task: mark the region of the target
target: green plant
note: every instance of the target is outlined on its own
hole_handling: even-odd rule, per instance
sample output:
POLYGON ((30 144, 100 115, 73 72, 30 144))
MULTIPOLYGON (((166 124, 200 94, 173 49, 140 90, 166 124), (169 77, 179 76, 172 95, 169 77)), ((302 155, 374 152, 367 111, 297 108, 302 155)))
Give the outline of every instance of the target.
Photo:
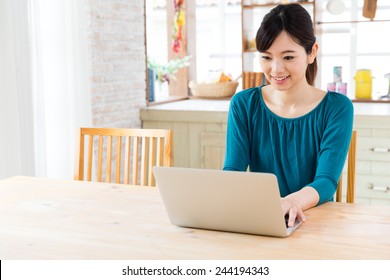
POLYGON ((181 58, 170 60, 167 64, 163 65, 159 64, 152 60, 153 59, 148 58, 148 68, 153 69, 155 72, 156 78, 160 83, 161 84, 165 82, 169 83, 171 79, 176 80, 176 77, 173 75, 178 72, 179 69, 186 67, 190 65, 189 59, 193 56, 189 55, 179 59, 181 58))

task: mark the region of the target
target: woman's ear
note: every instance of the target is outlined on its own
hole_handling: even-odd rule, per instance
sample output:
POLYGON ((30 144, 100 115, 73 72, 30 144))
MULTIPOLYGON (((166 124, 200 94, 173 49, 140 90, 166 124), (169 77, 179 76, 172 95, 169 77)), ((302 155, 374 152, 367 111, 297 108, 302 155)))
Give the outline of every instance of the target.
POLYGON ((319 46, 318 42, 315 42, 312 47, 311 53, 308 58, 308 63, 311 64, 313 63, 318 53, 319 46))

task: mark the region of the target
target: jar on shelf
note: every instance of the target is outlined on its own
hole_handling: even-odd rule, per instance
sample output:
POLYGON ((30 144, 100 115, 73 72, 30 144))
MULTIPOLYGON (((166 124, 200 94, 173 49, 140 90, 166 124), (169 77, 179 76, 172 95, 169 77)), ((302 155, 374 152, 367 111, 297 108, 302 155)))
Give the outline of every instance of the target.
POLYGON ((250 29, 245 32, 245 45, 246 51, 252 51, 256 50, 256 44, 255 35, 253 29, 250 29))
POLYGON ((369 99, 373 98, 372 97, 372 81, 371 70, 367 69, 358 69, 354 78, 356 83, 356 90, 355 94, 356 98, 369 99))

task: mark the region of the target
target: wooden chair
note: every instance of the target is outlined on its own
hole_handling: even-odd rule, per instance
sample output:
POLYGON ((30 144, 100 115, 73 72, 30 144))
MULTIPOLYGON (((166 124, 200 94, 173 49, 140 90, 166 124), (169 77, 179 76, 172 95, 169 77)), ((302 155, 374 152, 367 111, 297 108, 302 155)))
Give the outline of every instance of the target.
POLYGON ((242 85, 242 89, 246 89, 256 87, 267 83, 264 74, 261 72, 243 72, 242 75, 242 81, 243 81, 242 85))
POLYGON ((155 182, 152 170, 153 165, 164 166, 172 166, 173 162, 173 134, 171 130, 155 129, 138 129, 116 128, 80 128, 79 137, 76 154, 76 159, 74 175, 74 180, 83 180, 103 182, 111 182, 128 184, 146 186, 154 186, 155 182))
MULTIPOLYGON (((347 176, 347 183, 346 202, 349 203, 354 203, 355 197, 355 173, 356 151, 356 144, 357 132, 353 130, 348 153, 348 157, 347 161, 348 165, 347 176)), ((336 193, 336 202, 342 202, 342 176, 340 176, 336 193)))

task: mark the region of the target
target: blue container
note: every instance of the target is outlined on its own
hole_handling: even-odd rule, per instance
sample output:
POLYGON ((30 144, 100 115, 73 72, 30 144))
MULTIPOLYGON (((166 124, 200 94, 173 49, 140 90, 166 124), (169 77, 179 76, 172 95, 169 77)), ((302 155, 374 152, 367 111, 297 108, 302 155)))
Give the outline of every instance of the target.
POLYGON ((152 69, 148 68, 148 98, 149 102, 151 102, 155 101, 155 83, 156 77, 154 69, 152 69))

